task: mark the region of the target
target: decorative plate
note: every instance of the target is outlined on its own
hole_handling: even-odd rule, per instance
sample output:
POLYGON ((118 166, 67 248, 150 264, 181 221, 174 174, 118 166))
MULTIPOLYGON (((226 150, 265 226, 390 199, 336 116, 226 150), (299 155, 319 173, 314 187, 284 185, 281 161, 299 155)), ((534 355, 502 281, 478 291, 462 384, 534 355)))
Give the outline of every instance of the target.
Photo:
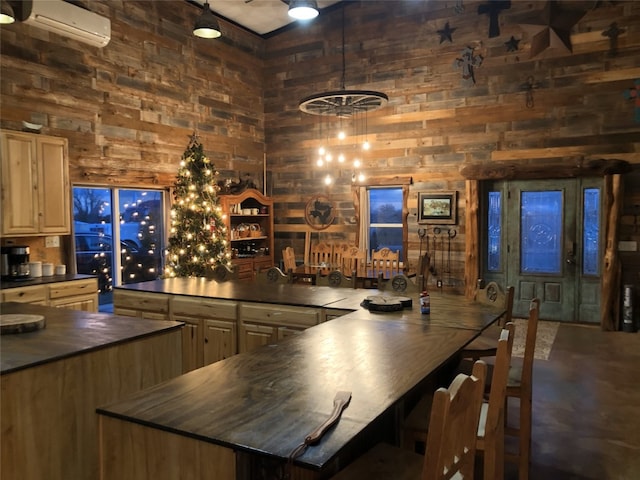
POLYGON ((317 230, 322 230, 327 228, 332 224, 335 217, 335 209, 332 201, 326 195, 314 195, 308 202, 305 209, 305 220, 308 225, 317 230))

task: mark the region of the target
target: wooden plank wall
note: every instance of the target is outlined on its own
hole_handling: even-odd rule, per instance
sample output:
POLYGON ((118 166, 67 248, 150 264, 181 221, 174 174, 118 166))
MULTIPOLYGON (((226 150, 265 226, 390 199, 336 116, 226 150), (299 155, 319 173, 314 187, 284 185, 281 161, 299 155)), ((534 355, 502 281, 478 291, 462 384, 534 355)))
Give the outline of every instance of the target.
POLYGON ((188 144, 190 135, 197 130, 206 152, 223 176, 234 178, 248 173, 262 179, 264 155, 263 68, 262 53, 264 40, 221 20, 224 36, 216 41, 200 39, 192 35, 193 23, 202 10, 185 1, 89 1, 79 2, 111 20, 111 40, 105 48, 97 48, 19 23, 1 27, 1 128, 20 130, 22 121, 42 124, 44 133, 69 138, 71 182, 123 186, 161 186, 173 184, 181 156, 188 144))
MULTIPOLYGON (((379 178, 410 175, 414 178, 409 200, 409 261, 417 261, 419 245, 415 215, 418 191, 458 190, 459 194, 457 235, 452 244, 452 274, 444 283, 463 289, 466 233, 464 168, 491 168, 523 179, 527 170, 535 170, 539 176, 555 177, 565 165, 589 165, 595 162, 621 160, 640 166, 640 124, 634 120, 634 105, 622 96, 640 76, 640 2, 559 2, 561 7, 581 9, 584 14, 572 30, 573 53, 552 48, 530 59, 531 38, 520 25, 546 2, 512 2, 510 9, 500 13, 500 37, 488 38, 489 17, 477 13, 482 2, 463 1, 464 12, 456 13, 456 1, 400 2, 350 2, 345 10, 345 88, 379 90, 390 96, 388 106, 368 116, 367 133, 373 149, 364 157, 366 176, 379 178), (463 85, 460 70, 453 65, 467 45, 484 59, 475 71, 476 85, 463 85), (617 55, 611 55, 609 39, 602 34, 614 22, 624 31, 618 39, 617 55), (438 32, 449 21, 453 42, 441 41, 438 32), (526 107, 529 78, 534 85, 532 109, 526 107), (519 41, 518 51, 508 52, 505 44, 512 36, 519 41)), ((326 172, 314 167, 321 129, 318 118, 298 111, 298 100, 317 92, 341 89, 341 8, 337 8, 303 30, 287 32, 267 40, 265 86, 267 165, 273 177, 273 194, 276 206, 276 250, 290 244, 300 252, 305 229, 303 209, 307 199, 318 192, 331 196, 341 212, 332 228, 313 235, 320 239, 355 238, 350 169, 343 169, 335 184, 328 188, 321 182, 326 172)), ((331 128, 325 119, 323 136, 331 128)), ((638 232, 627 234, 639 241, 638 232)), ((353 136, 344 143, 355 143, 353 136)))
MULTIPOLYGON (((344 168, 337 182, 327 189, 321 181, 325 173, 314 168, 319 135, 317 118, 298 112, 298 100, 311 94, 342 87, 341 8, 334 8, 306 26, 293 28, 264 40, 222 20, 224 36, 214 41, 193 38, 191 27, 200 9, 184 0, 161 1, 85 0, 78 2, 112 20, 112 41, 102 50, 18 23, 0 28, 0 127, 19 130, 22 120, 44 124, 43 133, 69 137, 71 177, 73 183, 127 186, 171 186, 190 134, 197 128, 206 151, 224 178, 238 178, 247 173, 261 182, 266 150, 267 190, 276 202, 276 260, 285 244, 293 244, 298 252, 303 252, 306 227, 303 212, 307 201, 317 193, 329 194, 340 210, 333 227, 311 235, 311 239, 355 239, 355 223, 350 170, 344 168)), ((416 261, 419 247, 415 214, 418 191, 458 190, 459 223, 453 245, 452 285, 462 287, 467 236, 465 221, 465 179, 460 170, 484 164, 506 172, 521 164, 554 174, 560 164, 623 159, 637 168, 625 178, 625 199, 620 240, 638 240, 637 190, 626 185, 638 183, 640 124, 634 120, 634 102, 622 96, 640 76, 640 2, 560 2, 562 7, 582 8, 585 13, 572 30, 573 53, 550 49, 530 59, 531 36, 519 26, 545 3, 540 1, 518 1, 500 15, 500 37, 488 38, 488 16, 476 13, 481 2, 463 1, 464 11, 456 13, 457 1, 398 1, 347 2, 345 28, 345 88, 381 90, 391 98, 387 107, 368 116, 367 136, 373 148, 364 158, 366 176, 382 180, 398 176, 413 178, 408 205, 410 260, 416 261), (460 70, 453 64, 467 45, 485 58, 476 71, 476 86, 462 86, 460 70), (621 30, 616 55, 611 55, 609 39, 601 34, 615 22, 621 30), (453 29, 452 41, 441 41, 438 33, 448 21, 453 29), (534 82, 533 108, 525 107, 529 77, 534 82), (512 36, 519 40, 518 51, 508 53, 505 43, 512 36)))

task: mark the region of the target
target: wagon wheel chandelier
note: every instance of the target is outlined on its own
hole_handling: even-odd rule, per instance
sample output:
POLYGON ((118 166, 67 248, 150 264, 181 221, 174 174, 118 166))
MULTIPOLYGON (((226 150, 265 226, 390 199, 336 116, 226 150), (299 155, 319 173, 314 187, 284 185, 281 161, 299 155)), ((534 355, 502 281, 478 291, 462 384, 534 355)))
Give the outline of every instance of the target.
MULTIPOLYGON (((305 113, 323 117, 334 117, 340 119, 340 127, 342 119, 354 118, 354 127, 358 122, 358 117, 365 117, 365 126, 367 113, 378 109, 386 105, 388 101, 387 95, 381 92, 370 90, 346 90, 345 85, 346 68, 345 51, 345 7, 343 3, 342 10, 342 66, 341 89, 313 94, 302 99, 299 103, 299 110, 305 113)), ((332 155, 321 145, 319 152, 318 166, 323 166, 331 162, 332 155)), ((364 180, 362 173, 356 175, 355 170, 351 181, 364 180)), ((328 173, 324 180, 327 185, 333 182, 332 176, 328 173)), ((356 169, 360 167, 360 160, 356 157, 353 162, 356 169)), ((363 150, 369 150, 369 143, 366 139, 363 145, 363 150)), ((345 138, 344 132, 340 131, 338 136, 341 140, 345 138)), ((341 152, 338 158, 340 162, 344 162, 344 156, 341 152)), ((319 127, 322 131, 322 121, 319 127)))

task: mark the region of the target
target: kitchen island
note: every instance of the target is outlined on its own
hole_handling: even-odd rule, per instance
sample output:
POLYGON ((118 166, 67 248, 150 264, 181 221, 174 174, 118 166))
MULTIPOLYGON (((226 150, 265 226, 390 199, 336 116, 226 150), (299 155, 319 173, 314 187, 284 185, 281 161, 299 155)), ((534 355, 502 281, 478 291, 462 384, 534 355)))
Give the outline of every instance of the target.
POLYGON ((254 283, 200 281, 195 279, 172 279, 122 287, 128 293, 147 293, 157 300, 167 295, 167 313, 171 315, 173 302, 187 297, 197 301, 215 300, 234 303, 241 312, 246 303, 253 308, 261 305, 278 318, 276 306, 313 309, 325 312, 339 312, 343 315, 245 352, 227 358, 98 409, 103 457, 101 472, 103 480, 126 478, 201 478, 204 474, 217 479, 279 478, 287 467, 287 459, 297 446, 330 415, 336 391, 350 391, 353 397, 335 428, 331 429, 318 445, 310 447, 293 461, 290 474, 292 479, 325 479, 371 444, 382 439, 394 441, 406 398, 423 388, 459 351, 502 313, 501 309, 488 308, 454 295, 432 295, 432 315, 420 315, 417 305, 399 312, 373 313, 358 306, 365 297, 380 291, 296 285, 259 286, 254 283))
POLYGON ((0 422, 2 435, 0 468, 3 478, 27 480, 34 479, 98 479, 98 442, 96 406, 123 398, 139 390, 179 375, 181 371, 181 346, 182 324, 177 322, 147 321, 134 322, 108 314, 92 313, 13 302, 0 304, 1 314, 39 315, 45 318, 45 328, 26 333, 4 334, 0 337, 0 381, 1 389, 0 422))

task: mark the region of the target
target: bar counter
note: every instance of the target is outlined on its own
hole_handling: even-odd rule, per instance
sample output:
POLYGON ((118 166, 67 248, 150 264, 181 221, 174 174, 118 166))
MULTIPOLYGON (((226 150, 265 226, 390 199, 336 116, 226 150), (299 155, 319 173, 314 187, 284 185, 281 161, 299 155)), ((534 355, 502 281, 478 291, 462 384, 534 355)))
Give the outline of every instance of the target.
POLYGON ((265 478, 279 478, 292 451, 331 414, 336 391, 351 391, 352 398, 341 419, 316 446, 311 446, 292 463, 291 479, 320 479, 329 477, 360 450, 395 430, 405 397, 413 393, 502 313, 454 295, 433 295, 431 315, 421 315, 416 297, 413 308, 391 313, 372 313, 361 307, 360 302, 367 296, 382 293, 374 290, 321 287, 290 284, 271 286, 245 282, 220 283, 185 279, 170 279, 120 287, 131 290, 232 300, 315 307, 341 311, 346 314, 266 346, 222 360, 98 409, 104 455, 101 474, 104 480, 123 478, 171 478, 177 475, 196 478, 205 471, 216 470, 212 478, 233 480, 258 478, 259 472, 269 472, 265 478), (187 461, 183 452, 191 452, 187 461))

